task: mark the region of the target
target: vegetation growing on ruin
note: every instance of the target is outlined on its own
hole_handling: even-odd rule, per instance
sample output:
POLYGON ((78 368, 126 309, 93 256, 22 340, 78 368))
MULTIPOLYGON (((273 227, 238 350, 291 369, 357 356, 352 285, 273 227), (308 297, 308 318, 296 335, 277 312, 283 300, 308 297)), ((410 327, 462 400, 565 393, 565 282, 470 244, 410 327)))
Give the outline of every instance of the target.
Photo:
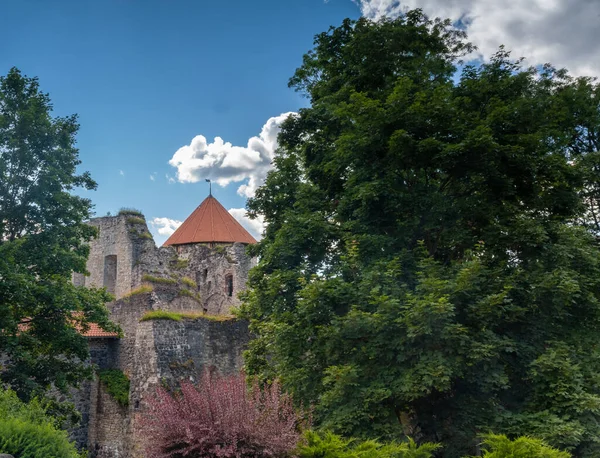
POLYGON ((123 296, 123 299, 127 299, 132 297, 133 296, 152 292, 154 288, 150 285, 142 285, 123 296))
POLYGON ((179 296, 189 297, 195 300, 200 303, 201 301, 201 297, 199 293, 188 289, 186 288, 181 288, 178 293, 179 296))
POLYGON ((183 277, 181 280, 183 284, 191 288, 196 289, 198 288, 197 284, 195 281, 188 277, 183 277))
POLYGON ((145 232, 138 233, 138 237, 142 239, 146 239, 148 240, 153 239, 153 238, 150 232, 144 231, 145 232))
POLYGON ((235 317, 228 315, 211 315, 200 312, 179 312, 160 310, 155 310, 153 311, 146 312, 140 321, 159 320, 165 320, 180 321, 184 319, 202 319, 210 321, 221 322, 235 320, 235 317))
POLYGON ((168 278, 155 276, 148 274, 144 274, 142 277, 142 281, 147 282, 158 284, 167 284, 171 285, 179 283, 176 279, 172 278, 168 278))
POLYGON ((213 250, 214 253, 219 254, 225 254, 227 251, 225 246, 223 245, 215 245, 212 250, 213 250))
POLYGON ((98 371, 98 376, 108 393, 112 397, 122 406, 127 407, 129 404, 129 400, 130 380, 121 370, 115 369, 104 370, 98 371))
POLYGON ((128 217, 126 221, 128 225, 129 224, 146 224, 145 218, 137 216, 131 216, 133 217, 128 217))
POLYGON ((121 216, 129 216, 143 218, 145 223, 145 217, 143 213, 139 210, 132 208, 131 208, 124 207, 119 210, 118 215, 121 216))
POLYGON ((176 258, 172 260, 170 264, 172 268, 179 270, 187 268, 189 264, 189 260, 185 259, 182 259, 176 258))

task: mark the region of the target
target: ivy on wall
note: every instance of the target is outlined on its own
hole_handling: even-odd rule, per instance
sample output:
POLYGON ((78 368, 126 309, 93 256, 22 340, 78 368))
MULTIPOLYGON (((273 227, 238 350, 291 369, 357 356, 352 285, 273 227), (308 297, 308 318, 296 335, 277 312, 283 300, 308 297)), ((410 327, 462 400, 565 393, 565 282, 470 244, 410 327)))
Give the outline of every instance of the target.
POLYGON ((108 369, 97 372, 100 380, 106 388, 107 392, 122 406, 127 407, 129 404, 129 398, 130 380, 121 370, 115 369, 108 369))

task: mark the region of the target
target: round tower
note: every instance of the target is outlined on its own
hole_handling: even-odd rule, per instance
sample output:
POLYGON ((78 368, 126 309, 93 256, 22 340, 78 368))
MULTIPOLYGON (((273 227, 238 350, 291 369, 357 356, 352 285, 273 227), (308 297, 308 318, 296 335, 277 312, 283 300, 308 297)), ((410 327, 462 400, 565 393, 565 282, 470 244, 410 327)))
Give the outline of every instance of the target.
POLYGON ((256 243, 254 237, 210 194, 167 240, 162 246, 175 248, 179 262, 186 265, 185 271, 193 271, 204 313, 227 315, 232 307, 239 305, 238 293, 246 287, 249 269, 255 265, 255 261, 246 254, 247 245, 256 243))

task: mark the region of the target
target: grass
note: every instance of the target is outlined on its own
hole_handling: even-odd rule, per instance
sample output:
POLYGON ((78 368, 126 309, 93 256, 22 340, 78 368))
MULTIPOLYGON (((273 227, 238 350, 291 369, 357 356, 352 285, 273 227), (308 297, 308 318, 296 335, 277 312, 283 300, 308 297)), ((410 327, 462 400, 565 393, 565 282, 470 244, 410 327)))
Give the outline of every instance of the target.
POLYGON ((162 284, 177 284, 177 280, 172 278, 169 278, 159 277, 147 274, 143 274, 142 281, 153 283, 162 284))
POLYGON ((148 293, 153 291, 153 290, 152 286, 148 285, 143 285, 139 287, 138 287, 122 297, 123 299, 127 299, 133 296, 140 294, 148 293))
POLYGON ((178 270, 187 268, 188 264, 189 264, 189 260, 183 259, 176 259, 171 262, 171 265, 173 268, 178 270))
POLYGON ((222 254, 226 253, 226 247, 221 245, 216 245, 213 249, 214 252, 218 254, 222 254))
POLYGON ((189 289, 183 288, 179 291, 179 295, 182 296, 191 297, 195 297, 195 294, 191 291, 189 289))
POLYGON ((119 210, 118 215, 121 216, 132 216, 136 217, 145 218, 144 214, 139 210, 132 208, 131 208, 124 207, 119 210))
POLYGON ((203 319, 218 322, 230 321, 236 318, 232 316, 226 316, 208 315, 202 312, 175 312, 162 310, 148 311, 139 321, 162 320, 180 321, 184 319, 203 319))
POLYGON ((98 375, 101 381, 106 388, 107 392, 122 406, 128 407, 129 403, 129 398, 130 380, 122 371, 115 369, 111 369, 107 370, 98 371, 98 375))
POLYGON ((196 302, 201 303, 201 299, 200 294, 185 288, 181 288, 178 294, 180 296, 182 296, 189 297, 195 300, 196 302))
POLYGON ((128 217, 126 221, 129 224, 145 224, 146 222, 144 218, 143 217, 135 216, 130 216, 132 217, 128 217))
POLYGON ((183 284, 191 288, 197 289, 197 284, 195 281, 188 277, 183 277, 181 280, 183 284))
POLYGON ((148 232, 141 232, 143 233, 139 233, 138 236, 143 239, 153 239, 152 235, 148 232))

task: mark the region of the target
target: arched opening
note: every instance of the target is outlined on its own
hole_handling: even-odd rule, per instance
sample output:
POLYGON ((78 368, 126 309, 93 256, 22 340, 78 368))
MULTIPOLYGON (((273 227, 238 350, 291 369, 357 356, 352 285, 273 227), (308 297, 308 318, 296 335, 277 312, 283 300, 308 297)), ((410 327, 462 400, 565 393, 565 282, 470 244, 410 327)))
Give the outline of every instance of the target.
POLYGON ((104 280, 103 284, 107 291, 112 295, 116 295, 117 264, 117 255, 109 255, 105 257, 104 268, 104 280))

